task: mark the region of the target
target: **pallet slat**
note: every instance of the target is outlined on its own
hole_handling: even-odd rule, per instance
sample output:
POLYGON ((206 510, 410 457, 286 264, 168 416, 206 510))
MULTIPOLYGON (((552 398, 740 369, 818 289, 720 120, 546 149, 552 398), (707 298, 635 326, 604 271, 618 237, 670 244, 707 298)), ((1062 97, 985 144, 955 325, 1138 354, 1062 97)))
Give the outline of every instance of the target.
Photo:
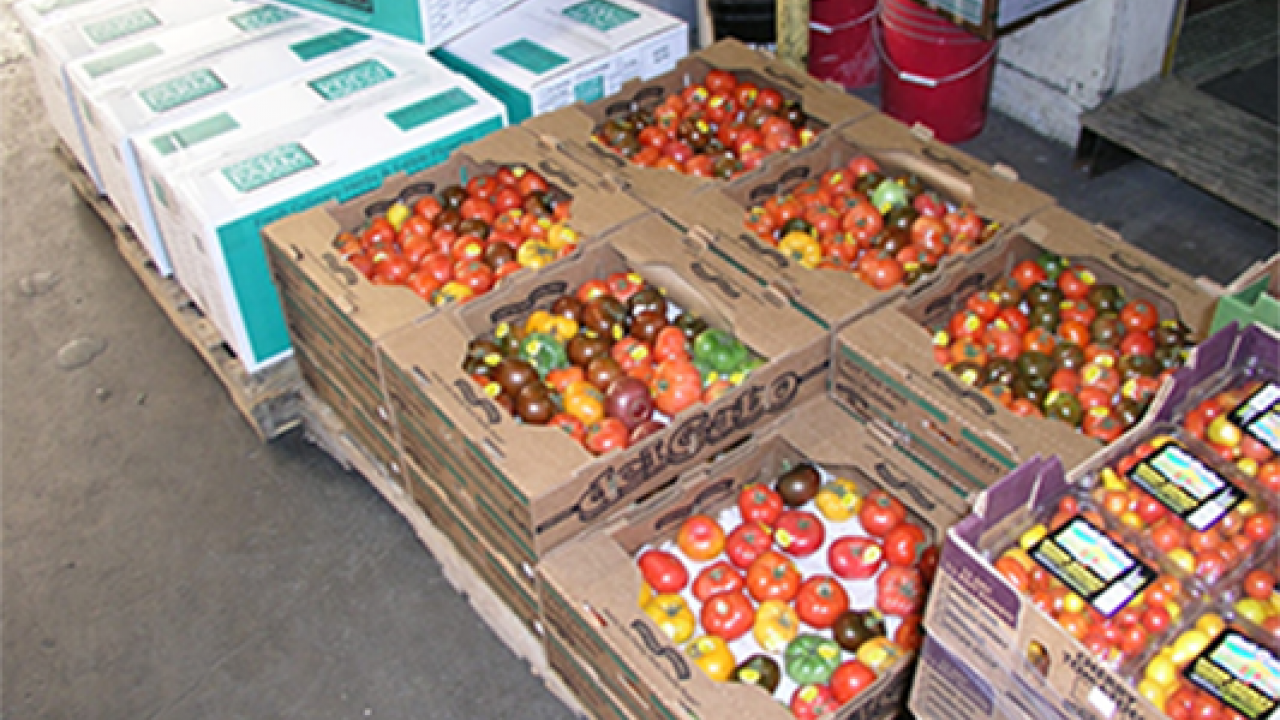
POLYGON ((182 336, 192 345, 221 382, 238 409, 261 439, 267 441, 279 436, 300 424, 302 415, 300 391, 303 381, 296 362, 291 358, 256 374, 249 374, 227 345, 215 325, 206 318, 176 279, 162 277, 134 232, 108 198, 99 194, 89 177, 67 149, 59 145, 54 153, 60 158, 71 186, 80 197, 100 218, 109 229, 121 256, 182 336))
POLYGON ((1276 126, 1208 95, 1186 81, 1169 77, 1159 79, 1115 98, 1081 117, 1084 135, 1080 149, 1094 145, 1099 137, 1116 144, 1198 186, 1258 218, 1275 225, 1280 195, 1275 159, 1278 147, 1276 126))

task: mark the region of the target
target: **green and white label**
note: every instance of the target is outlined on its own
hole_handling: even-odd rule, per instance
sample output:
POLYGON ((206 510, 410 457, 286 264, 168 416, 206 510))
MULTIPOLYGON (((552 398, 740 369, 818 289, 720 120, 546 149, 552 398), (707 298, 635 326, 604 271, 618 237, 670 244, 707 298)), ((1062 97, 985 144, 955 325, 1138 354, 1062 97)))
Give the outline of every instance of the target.
POLYGON ((1266 382, 1244 402, 1230 413, 1229 419, 1256 440, 1264 444, 1274 452, 1280 453, 1280 385, 1270 382, 1266 382))
POLYGON ((139 91, 139 97, 154 113, 161 114, 226 89, 225 83, 212 71, 206 68, 201 68, 151 86, 139 91))
POLYGON ((522 38, 504 46, 493 49, 494 54, 532 73, 540 75, 555 69, 569 62, 567 58, 545 47, 525 38, 522 38))
POLYGON ((563 15, 569 19, 602 32, 607 32, 640 18, 639 12, 621 6, 607 0, 583 0, 585 1, 567 7, 562 11, 563 15))
POLYGON ((158 45, 149 42, 144 44, 128 48, 119 52, 88 62, 84 65, 85 71, 94 79, 128 66, 162 55, 163 51, 158 45))
POLYGON ((604 78, 600 75, 595 75, 578 82, 574 87, 574 97, 576 101, 588 104, 596 101, 604 97, 604 78))
POLYGON ((42 1, 33 3, 32 7, 38 14, 45 15, 61 10, 77 6, 93 0, 44 0, 42 1))
POLYGON ((459 88, 454 88, 416 102, 387 114, 387 118, 401 130, 406 132, 460 111, 477 104, 476 100, 459 88))
POLYGON ((293 44, 290 48, 298 58, 305 62, 340 51, 371 39, 369 35, 347 28, 313 38, 293 44))
POLYGON ((1220 635, 1204 652, 1188 665, 1183 674, 1187 679, 1226 705, 1250 720, 1274 720, 1280 716, 1280 659, 1268 649, 1234 630, 1227 630, 1220 635))
POLYGON ((151 143, 161 155, 169 155, 182 149, 188 148, 210 139, 238 129, 240 125, 230 114, 223 112, 201 120, 179 129, 152 138, 151 143))
POLYGON ((1076 516, 1031 548, 1030 554, 1033 559, 1108 618, 1123 608, 1157 578, 1157 572, 1143 563, 1113 540, 1103 531, 1082 517, 1076 516))
POLYGON ((308 86, 325 100, 332 102, 349 96, 397 77, 393 71, 377 60, 369 59, 308 82, 308 86))
POLYGON ((1245 498, 1245 494, 1181 445, 1169 442, 1132 467, 1127 474, 1130 479, 1197 531, 1202 532, 1215 524, 1245 498))
POLYGON ((270 5, 266 5, 228 17, 231 23, 244 32, 250 32, 275 25, 287 20, 294 18, 297 14, 289 10, 270 5))
POLYGON ((84 26, 83 31, 94 44, 101 45, 156 27, 161 24, 158 18, 148 10, 143 9, 119 14, 84 26))
POLYGON ((249 193, 267 185, 317 166, 317 161, 300 143, 291 142, 276 147, 268 151, 223 168, 221 172, 238 192, 249 193))

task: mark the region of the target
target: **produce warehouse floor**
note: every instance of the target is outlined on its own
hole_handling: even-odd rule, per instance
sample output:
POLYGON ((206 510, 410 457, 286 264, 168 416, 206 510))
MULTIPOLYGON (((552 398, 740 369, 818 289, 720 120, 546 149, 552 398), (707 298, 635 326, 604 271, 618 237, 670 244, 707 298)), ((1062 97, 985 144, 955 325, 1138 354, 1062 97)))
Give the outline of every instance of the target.
MULTIPOLYGON (((8 719, 389 718, 564 718, 569 714, 496 639, 448 585, 407 524, 368 486, 295 434, 261 445, 200 358, 188 347, 121 260, 104 226, 65 182, 7 6, 0 6, 0 88, 3 98, 0 288, 3 413, 3 656, 1 717, 8 719), (95 348, 102 350, 78 368, 64 347, 95 348)), ((985 133, 965 148, 987 160, 1006 162, 1078 214, 1107 225, 1187 271, 1222 282, 1276 249, 1276 231, 1140 162, 1093 181, 1072 171, 1072 149, 1050 143, 1008 120, 993 116, 985 133)))

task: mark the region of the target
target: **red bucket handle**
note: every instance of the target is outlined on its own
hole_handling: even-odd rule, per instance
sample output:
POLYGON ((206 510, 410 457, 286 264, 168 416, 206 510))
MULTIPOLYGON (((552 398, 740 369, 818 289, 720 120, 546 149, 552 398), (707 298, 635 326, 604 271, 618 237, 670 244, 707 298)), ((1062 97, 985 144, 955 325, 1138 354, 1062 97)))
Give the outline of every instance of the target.
POLYGON ((882 30, 878 25, 873 28, 872 39, 880 56, 891 72, 905 82, 925 87, 932 88, 964 78, 976 72, 993 57, 997 49, 997 43, 993 41, 990 50, 974 64, 962 70, 940 78, 930 78, 905 71, 898 67, 889 56, 883 45, 882 30))
POLYGON ((854 27, 870 20, 877 14, 878 6, 874 6, 863 15, 855 19, 833 26, 811 21, 809 25, 810 29, 826 34, 831 34, 854 27))

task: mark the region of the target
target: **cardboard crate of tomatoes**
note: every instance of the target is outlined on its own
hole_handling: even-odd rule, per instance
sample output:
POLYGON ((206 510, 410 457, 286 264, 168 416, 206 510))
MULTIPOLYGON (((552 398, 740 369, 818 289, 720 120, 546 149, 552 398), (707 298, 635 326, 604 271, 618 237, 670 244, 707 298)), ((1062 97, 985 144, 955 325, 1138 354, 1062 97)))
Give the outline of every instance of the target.
MULTIPOLYGON (((375 349, 378 342, 393 331, 469 297, 489 291, 506 275, 542 266, 646 210, 629 197, 588 180, 588 175, 559 159, 550 158, 527 133, 509 128, 467 145, 443 164, 419 173, 394 175, 379 187, 341 203, 327 203, 268 226, 264 232, 274 282, 279 290, 289 331, 310 382, 340 414, 354 403, 367 419, 391 423, 391 408, 384 397, 375 349)), ((343 419, 354 425, 356 418, 348 413, 343 419)))
POLYGON ((777 284, 800 306, 834 329, 894 298, 893 291, 931 276, 953 257, 970 253, 1054 202, 1050 197, 1018 180, 1009 168, 994 168, 881 114, 826 133, 804 153, 789 154, 737 183, 705 191, 663 209, 676 223, 702 229, 704 239, 717 251, 739 263, 764 284, 777 284))
POLYGON ((494 292, 395 332, 378 346, 386 393, 395 407, 404 456, 433 476, 464 512, 471 512, 489 547, 525 572, 528 589, 533 589, 533 567, 550 548, 609 518, 695 464, 749 436, 757 427, 826 389, 830 335, 778 299, 769 297, 714 257, 699 255, 677 229, 658 216, 647 214, 536 273, 516 274, 494 292))
POLYGON ((1280 678, 1280 595, 1275 594, 1280 561, 1276 527, 1280 488, 1280 368, 1280 338, 1257 326, 1242 331, 1231 325, 1202 344, 1158 396, 1149 417, 1122 438, 1067 473, 1057 460, 1027 463, 991 489, 983 506, 949 531, 925 623, 931 636, 999 692, 1018 699, 1022 687, 1043 688, 1040 698, 1066 714, 1106 717, 1269 717, 1277 708, 1276 680, 1280 678))
POLYGON ((1212 298, 1192 279, 1062 209, 1053 208, 1037 214, 1002 239, 954 264, 950 271, 910 290, 904 298, 840 331, 833 360, 833 389, 838 398, 860 415, 889 423, 923 460, 976 494, 1036 454, 1056 453, 1068 467, 1078 463, 1134 424, 1168 372, 1176 368, 1207 327, 1212 298))
POLYGON ((594 103, 576 104, 526 120, 520 125, 539 135, 557 150, 611 177, 652 208, 668 207, 695 192, 748 174, 780 154, 797 151, 827 131, 874 113, 874 107, 842 91, 729 38, 682 59, 674 69, 650 80, 628 82, 618 92, 594 103))
POLYGON ((950 505, 950 489, 913 462, 866 432, 865 426, 825 396, 810 401, 711 466, 693 471, 665 494, 637 508, 607 529, 587 534, 553 551, 539 567, 546 635, 626 705, 627 717, 694 716, 701 718, 892 718, 902 711, 913 657, 920 643, 919 619, 937 556, 936 542, 961 513, 950 505))

